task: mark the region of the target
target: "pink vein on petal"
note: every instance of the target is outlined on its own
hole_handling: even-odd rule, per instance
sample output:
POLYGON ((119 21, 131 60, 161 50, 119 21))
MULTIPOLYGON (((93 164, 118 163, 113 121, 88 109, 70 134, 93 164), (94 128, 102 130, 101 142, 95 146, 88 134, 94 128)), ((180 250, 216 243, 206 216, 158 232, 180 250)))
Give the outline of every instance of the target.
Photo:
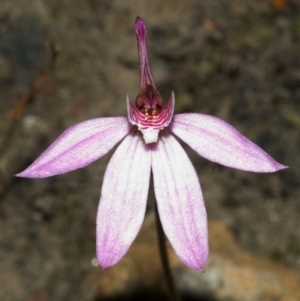
POLYGON ((97 238, 96 246, 97 250, 97 259, 102 268, 106 268, 114 265, 124 256, 137 234, 142 224, 144 218, 150 178, 151 166, 151 150, 144 142, 139 135, 133 135, 129 134, 124 140, 117 149, 108 165, 105 174, 97 216, 97 228, 96 232, 97 238))
POLYGON ((181 139, 197 152, 197 153, 205 158, 223 165, 230 167, 248 171, 261 172, 274 172, 287 167, 273 160, 274 159, 258 146, 245 137, 233 127, 224 121, 216 117, 203 114, 179 114, 174 116, 170 129, 173 133, 181 139))
POLYGON ((63 173, 84 167, 94 161, 100 158, 108 152, 122 139, 130 132, 131 126, 126 117, 112 117, 108 118, 100 118, 88 120, 72 126, 62 133, 45 152, 40 155, 26 170, 16 175, 20 177, 42 178, 63 173))
POLYGON ((207 221, 206 211, 198 178, 195 170, 185 152, 175 138, 171 135, 164 135, 159 140, 152 152, 152 164, 155 193, 160 217, 164 231, 178 256, 189 267, 203 271, 208 257, 208 244, 207 221))

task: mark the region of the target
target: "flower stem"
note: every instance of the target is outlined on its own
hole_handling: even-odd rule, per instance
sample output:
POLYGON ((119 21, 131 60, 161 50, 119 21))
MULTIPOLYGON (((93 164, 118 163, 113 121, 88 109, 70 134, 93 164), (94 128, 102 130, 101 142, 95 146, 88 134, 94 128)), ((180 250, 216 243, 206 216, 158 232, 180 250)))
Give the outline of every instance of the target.
POLYGON ((172 277, 169 260, 167 252, 165 235, 162 227, 158 212, 157 204, 155 204, 155 209, 156 225, 158 240, 159 252, 162 266, 169 291, 171 301, 179 301, 181 300, 179 295, 176 289, 173 277, 172 277))

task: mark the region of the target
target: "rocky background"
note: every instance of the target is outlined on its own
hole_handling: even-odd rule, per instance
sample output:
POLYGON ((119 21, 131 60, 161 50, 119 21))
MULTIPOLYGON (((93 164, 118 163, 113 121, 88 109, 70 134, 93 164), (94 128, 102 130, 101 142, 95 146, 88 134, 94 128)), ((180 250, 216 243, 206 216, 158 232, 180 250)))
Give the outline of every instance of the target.
POLYGON ((139 89, 137 50, 133 24, 137 15, 144 19, 148 27, 148 42, 152 68, 156 84, 166 100, 174 89, 176 97, 176 112, 202 112, 223 118, 289 168, 275 174, 258 174, 229 169, 207 161, 186 148, 199 174, 208 212, 211 256, 204 274, 185 268, 169 248, 175 280, 184 300, 211 300, 281 301, 300 300, 300 179, 300 54, 300 3, 296 0, 271 0, 257 1, 235 0, 185 1, 179 0, 127 1, 115 0, 1 0, 0 7, 0 301, 121 300, 166 300, 166 291, 157 251, 153 211, 150 206, 141 232, 128 253, 118 265, 103 272, 95 263, 95 216, 103 174, 111 153, 86 168, 63 175, 45 179, 21 179, 12 176, 25 168, 67 127, 93 117, 126 115, 125 98, 127 91, 133 100, 139 89))

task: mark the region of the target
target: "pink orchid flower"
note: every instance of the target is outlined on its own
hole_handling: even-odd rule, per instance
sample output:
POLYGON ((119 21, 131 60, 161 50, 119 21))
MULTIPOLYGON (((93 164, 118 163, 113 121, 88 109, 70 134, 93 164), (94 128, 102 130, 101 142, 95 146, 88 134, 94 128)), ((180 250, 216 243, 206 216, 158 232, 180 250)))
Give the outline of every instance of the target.
POLYGON ((148 58, 145 23, 138 17, 135 22, 140 68, 140 91, 136 99, 135 105, 127 98, 128 117, 116 117, 92 119, 75 125, 66 130, 44 153, 17 177, 40 178, 61 174, 86 166, 109 152, 117 143, 121 142, 110 160, 105 173, 97 216, 96 245, 97 259, 102 268, 113 266, 125 255, 140 229, 144 218, 151 171, 153 175, 155 193, 159 214, 164 231, 175 251, 183 263, 192 268, 203 271, 208 258, 209 249, 208 244, 207 217, 201 189, 196 172, 187 155, 175 137, 180 138, 200 155, 210 160, 229 167, 256 172, 274 172, 286 167, 277 162, 259 147, 250 141, 230 125, 216 117, 202 114, 178 114, 173 116, 175 97, 173 91, 168 103, 164 107, 161 95, 155 86, 151 72, 148 58))

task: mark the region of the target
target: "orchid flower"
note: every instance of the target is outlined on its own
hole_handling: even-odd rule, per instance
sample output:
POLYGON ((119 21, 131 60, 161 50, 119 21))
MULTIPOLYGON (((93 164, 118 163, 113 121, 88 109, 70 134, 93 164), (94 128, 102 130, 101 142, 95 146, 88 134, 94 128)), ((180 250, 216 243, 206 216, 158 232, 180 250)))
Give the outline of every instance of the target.
POLYGON ((208 258, 208 242, 207 217, 200 184, 194 167, 177 139, 181 139, 200 155, 214 162, 233 168, 255 172, 274 172, 286 167, 276 161, 259 147, 246 138, 234 128, 219 118, 203 114, 178 114, 173 116, 175 97, 173 91, 168 102, 164 107, 162 98, 155 86, 150 67, 147 48, 146 25, 138 16, 135 22, 140 68, 140 91, 134 104, 127 98, 128 117, 120 117, 98 118, 85 121, 70 127, 37 159, 26 170, 16 175, 20 177, 41 178, 61 174, 86 166, 109 152, 116 144, 120 143, 112 157, 105 172, 97 215, 96 244, 97 259, 102 269, 115 265, 125 254, 140 230, 145 214, 151 171, 153 176, 155 193, 160 219, 165 233, 176 253, 184 264, 191 268, 203 271, 208 258))

